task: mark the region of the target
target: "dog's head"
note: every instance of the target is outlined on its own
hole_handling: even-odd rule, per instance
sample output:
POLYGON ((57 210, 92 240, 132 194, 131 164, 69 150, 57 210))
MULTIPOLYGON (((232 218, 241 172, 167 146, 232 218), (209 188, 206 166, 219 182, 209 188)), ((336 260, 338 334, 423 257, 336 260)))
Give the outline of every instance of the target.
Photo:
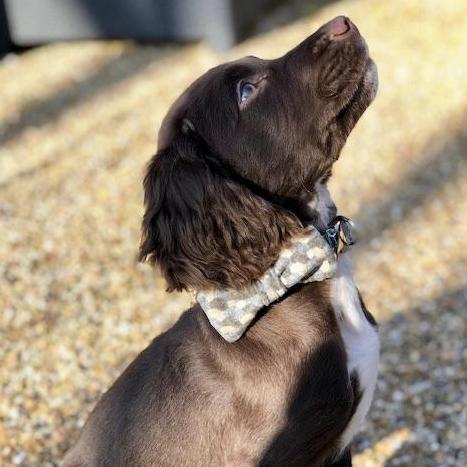
POLYGON ((377 82, 376 67, 369 57, 366 43, 354 25, 346 17, 339 17, 325 25, 280 59, 268 60, 249 57, 213 68, 191 85, 174 104, 165 119, 160 130, 158 152, 150 162, 144 182, 146 211, 144 217, 140 257, 159 264, 168 282, 169 290, 190 288, 241 287, 256 279, 272 264, 284 242, 303 227, 294 207, 305 204, 311 200, 317 182, 328 178, 348 135, 376 94, 377 82))

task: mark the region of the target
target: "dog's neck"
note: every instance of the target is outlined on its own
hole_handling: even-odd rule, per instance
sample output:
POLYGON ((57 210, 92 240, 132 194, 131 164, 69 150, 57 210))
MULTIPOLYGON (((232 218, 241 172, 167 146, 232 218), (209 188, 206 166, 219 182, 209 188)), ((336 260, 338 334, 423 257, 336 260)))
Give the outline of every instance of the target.
POLYGON ((312 198, 308 202, 304 210, 304 214, 301 218, 302 222, 313 224, 319 231, 324 231, 332 220, 334 219, 337 213, 337 208, 330 195, 326 182, 319 180, 314 185, 312 198))

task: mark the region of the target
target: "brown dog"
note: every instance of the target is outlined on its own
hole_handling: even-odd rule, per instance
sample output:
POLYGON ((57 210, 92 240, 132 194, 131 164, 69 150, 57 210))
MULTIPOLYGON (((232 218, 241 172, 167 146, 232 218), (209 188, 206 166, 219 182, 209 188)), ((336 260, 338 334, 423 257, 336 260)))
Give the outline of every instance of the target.
MULTIPOLYGON (((349 133, 376 95, 377 73, 365 43, 357 29, 346 17, 339 17, 325 25, 284 56, 273 61, 249 57, 213 68, 196 81, 174 104, 160 131, 158 154, 150 162, 144 183, 146 212, 144 217, 141 257, 160 266, 171 290, 241 289, 259 278, 274 262, 284 245, 308 223, 323 231, 337 212, 325 185, 349 133)), ((235 343, 228 343, 212 328, 199 304, 186 311, 173 328, 155 339, 136 359, 104 395, 88 419, 77 444, 67 455, 63 466, 175 466, 351 466, 349 442, 369 408, 376 380, 379 345, 371 315, 366 311, 353 281, 348 257, 339 255, 337 273, 333 279, 294 286, 282 299, 264 308, 243 336, 235 343)))

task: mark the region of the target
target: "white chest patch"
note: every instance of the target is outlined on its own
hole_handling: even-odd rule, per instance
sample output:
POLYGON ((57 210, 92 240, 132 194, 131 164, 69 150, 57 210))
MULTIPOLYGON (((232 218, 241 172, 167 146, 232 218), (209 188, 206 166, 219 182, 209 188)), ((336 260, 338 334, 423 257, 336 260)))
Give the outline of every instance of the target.
POLYGON ((347 364, 349 376, 353 371, 357 372, 362 393, 360 402, 353 416, 341 437, 340 445, 342 449, 349 445, 353 437, 360 427, 370 407, 376 383, 379 358, 379 340, 376 330, 367 320, 362 309, 357 289, 354 283, 353 278, 350 258, 347 253, 339 256, 337 275, 332 281, 332 295, 331 299, 345 345, 348 360, 347 364))

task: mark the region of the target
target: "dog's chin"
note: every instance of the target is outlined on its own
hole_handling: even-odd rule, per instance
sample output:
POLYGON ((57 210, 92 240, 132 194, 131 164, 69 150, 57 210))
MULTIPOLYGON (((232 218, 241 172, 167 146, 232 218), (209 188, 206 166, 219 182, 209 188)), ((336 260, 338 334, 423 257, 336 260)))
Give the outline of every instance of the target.
POLYGON ((378 88, 378 74, 376 64, 371 58, 368 58, 363 69, 358 85, 352 95, 343 106, 340 110, 337 116, 337 121, 341 122, 347 134, 348 134, 364 112, 372 102, 376 96, 378 88))
POLYGON ((377 93, 378 87, 378 74, 376 65, 371 58, 368 57, 362 70, 360 78, 354 92, 346 100, 336 115, 333 121, 335 125, 330 131, 329 135, 332 137, 329 140, 333 141, 329 155, 330 159, 334 161, 338 159, 342 148, 347 138, 360 118, 373 101, 377 93))
POLYGON ((367 106, 369 106, 376 96, 378 89, 379 80, 377 67, 374 61, 370 58, 368 58, 362 81, 362 85, 365 91, 365 94, 368 100, 367 106))

